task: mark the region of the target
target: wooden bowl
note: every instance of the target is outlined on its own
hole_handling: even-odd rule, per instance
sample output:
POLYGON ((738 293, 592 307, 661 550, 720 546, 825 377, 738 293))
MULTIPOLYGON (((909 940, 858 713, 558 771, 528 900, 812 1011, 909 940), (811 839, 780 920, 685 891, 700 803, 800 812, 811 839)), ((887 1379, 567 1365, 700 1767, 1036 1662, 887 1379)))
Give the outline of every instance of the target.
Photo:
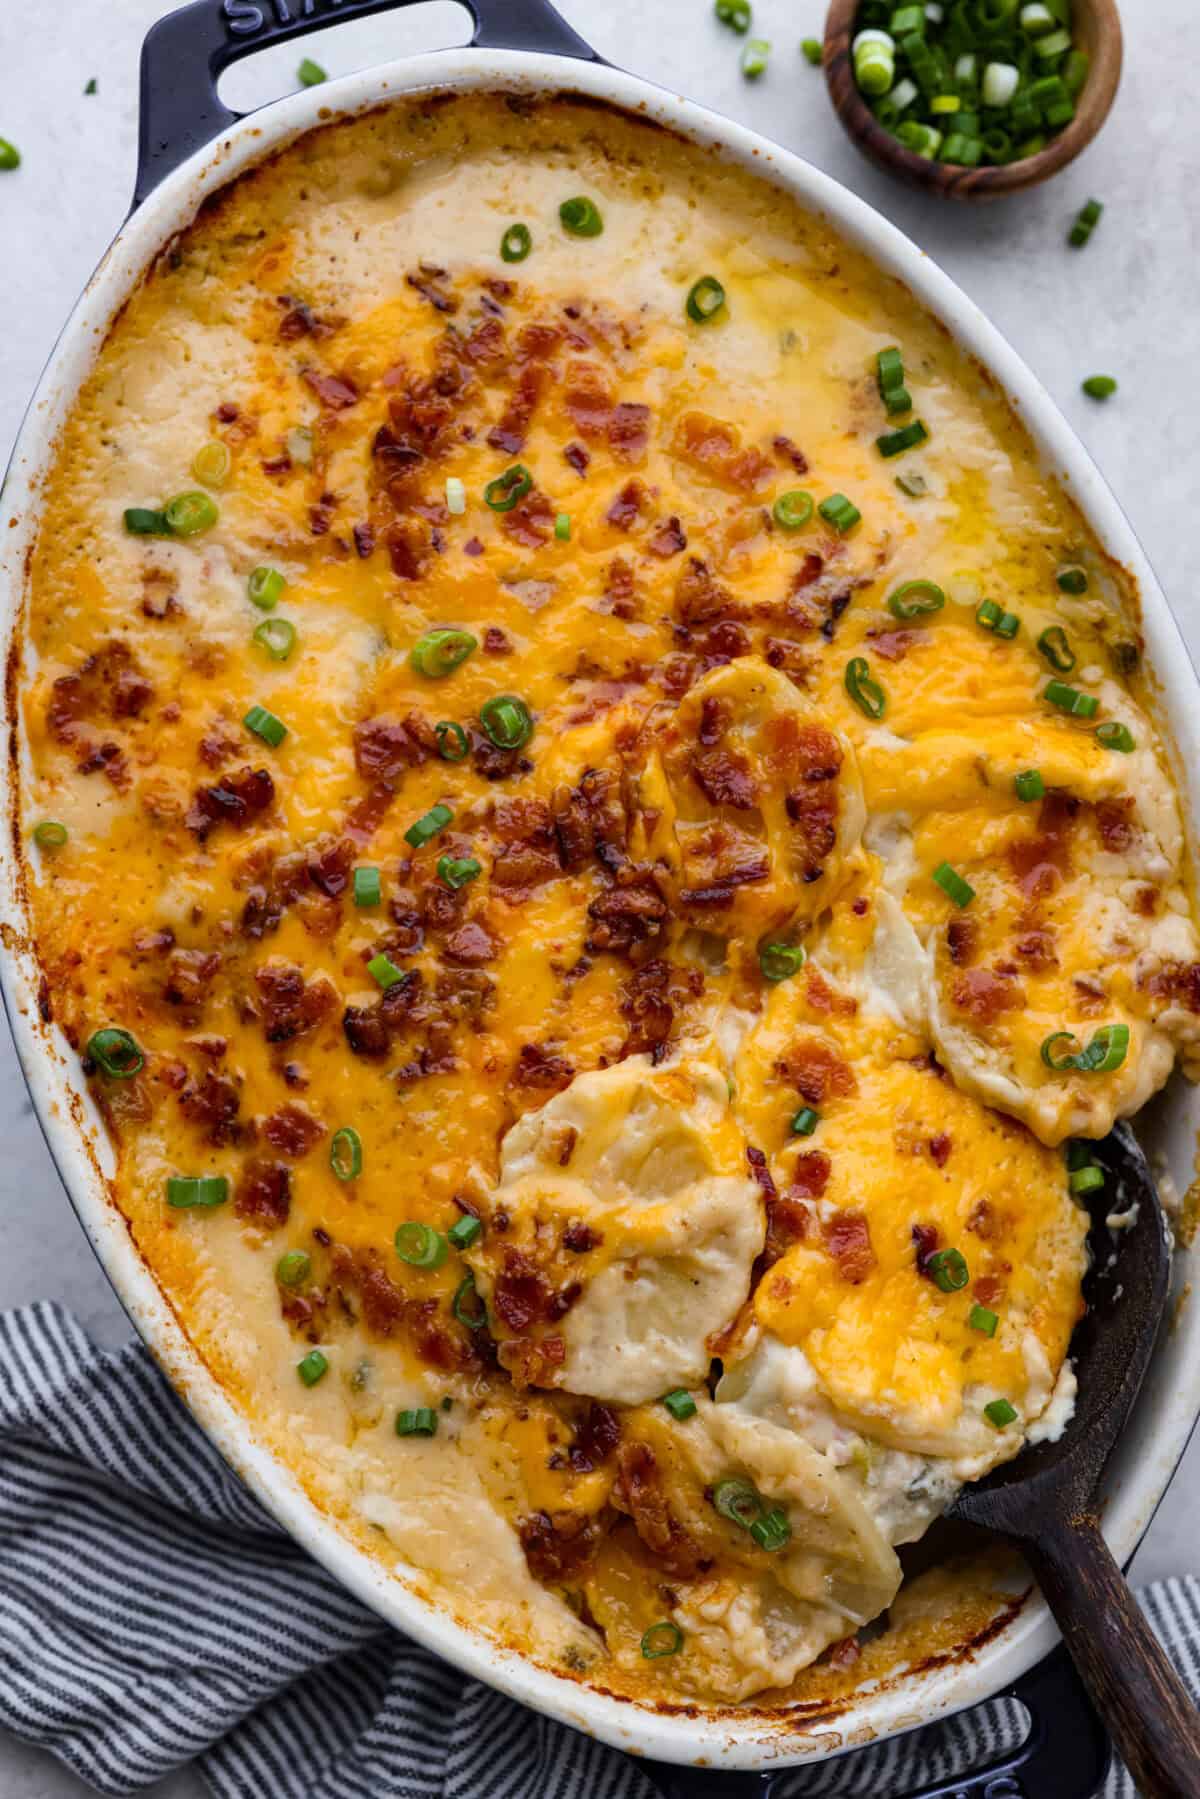
POLYGON ((986 199, 1022 190, 1044 181, 1070 164, 1097 134, 1111 110, 1122 70, 1123 38, 1116 0, 1074 0, 1073 31, 1076 43, 1089 54, 1092 63, 1072 122, 1037 154, 1007 165, 970 168, 930 161, 909 150, 878 123, 858 89, 854 76, 851 48, 859 0, 831 0, 824 39, 824 70, 833 105, 850 138, 874 163, 913 186, 948 199, 986 199))

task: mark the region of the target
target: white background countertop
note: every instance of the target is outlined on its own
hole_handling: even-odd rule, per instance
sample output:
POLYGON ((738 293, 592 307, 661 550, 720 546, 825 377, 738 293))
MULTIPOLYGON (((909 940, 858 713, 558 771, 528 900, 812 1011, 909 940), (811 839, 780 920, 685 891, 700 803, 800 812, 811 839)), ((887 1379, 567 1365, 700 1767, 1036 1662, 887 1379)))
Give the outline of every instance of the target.
MULTIPOLYGON (((1200 112, 1190 83, 1177 78, 1194 40, 1195 0, 1132 0, 1126 5, 1127 67, 1114 113, 1099 139, 1073 168, 1045 187, 983 209, 964 209, 909 193, 863 161, 845 138, 826 98, 823 79, 799 54, 800 37, 822 34, 824 0, 754 0, 755 33, 774 41, 769 72, 755 84, 739 74, 739 40, 715 22, 710 0, 559 0, 560 10, 603 56, 737 118, 803 154, 892 216, 994 319, 1044 382, 1094 454, 1141 536, 1184 628, 1194 658, 1200 654, 1200 602, 1193 526, 1200 417, 1200 311, 1195 286, 1200 247, 1200 112), (1107 204, 1105 217, 1086 252, 1071 253, 1063 240, 1074 211, 1093 193, 1107 204), (1121 393, 1104 408, 1081 395, 1080 380, 1097 371, 1117 376, 1121 393)), ((134 174, 138 50, 142 37, 168 0, 44 0, 36 8, 0 0, 0 133, 20 146, 24 161, 17 174, 0 174, 0 238, 5 272, 0 337, 0 467, 7 458, 27 398, 70 307, 126 212, 134 174)), ((0 1057, 0 1213, 4 1221, 0 1307, 49 1296, 73 1308, 87 1329, 109 1344, 121 1341, 129 1329, 77 1225, 37 1128, 14 1058, 0 1057)), ((468 15, 450 0, 430 3, 372 21, 352 21, 242 64, 225 79, 224 98, 236 108, 267 101, 293 86, 299 57, 308 52, 332 74, 467 39, 468 15)), ((1200 1440, 1196 1441, 1135 1563, 1135 1579, 1200 1570, 1200 1440)), ((46 1754, 0 1735, 0 1793, 7 1799, 69 1799, 88 1790, 46 1754)), ((201 1782, 188 1772, 154 1788, 155 1799, 197 1799, 201 1782)))

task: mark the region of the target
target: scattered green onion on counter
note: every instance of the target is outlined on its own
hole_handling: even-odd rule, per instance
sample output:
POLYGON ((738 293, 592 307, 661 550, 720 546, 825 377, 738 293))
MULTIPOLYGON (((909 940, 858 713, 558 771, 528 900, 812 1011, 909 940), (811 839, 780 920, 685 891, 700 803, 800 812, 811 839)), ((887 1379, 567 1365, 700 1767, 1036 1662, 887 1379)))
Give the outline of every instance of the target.
POLYGON ((1102 203, 1094 199, 1090 199, 1077 215, 1068 236, 1068 242, 1072 248, 1082 248, 1087 244, 1096 225, 1099 221, 1103 211, 1102 203))
POLYGON ((1082 382, 1082 391, 1090 397, 1098 401, 1105 401, 1118 391, 1118 384, 1115 378, 1105 375, 1093 375, 1082 382))

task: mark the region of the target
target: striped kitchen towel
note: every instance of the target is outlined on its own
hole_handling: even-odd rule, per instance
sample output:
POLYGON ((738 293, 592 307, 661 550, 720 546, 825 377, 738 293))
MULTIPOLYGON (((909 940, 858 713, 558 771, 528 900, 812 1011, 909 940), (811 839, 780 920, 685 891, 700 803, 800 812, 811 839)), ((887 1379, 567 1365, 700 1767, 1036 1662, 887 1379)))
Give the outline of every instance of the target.
MULTIPOLYGON (((131 1794, 193 1760, 216 1799, 654 1799, 653 1788, 634 1762, 477 1684, 382 1625, 285 1537, 222 1461, 136 1342, 114 1355, 98 1351, 66 1312, 43 1302, 0 1317, 0 1726, 51 1751, 104 1794, 131 1794)), ((777 1780, 772 1799, 895 1799, 934 1779, 951 1780, 1020 1740, 1019 1712, 1013 1702, 997 1701, 947 1725, 777 1780)), ((1142 1596, 1153 1622, 1195 1690, 1200 1687, 1200 1581, 1170 1581, 1142 1596)), ((1127 1775, 1112 1776, 1104 1799, 1134 1799, 1127 1775)))

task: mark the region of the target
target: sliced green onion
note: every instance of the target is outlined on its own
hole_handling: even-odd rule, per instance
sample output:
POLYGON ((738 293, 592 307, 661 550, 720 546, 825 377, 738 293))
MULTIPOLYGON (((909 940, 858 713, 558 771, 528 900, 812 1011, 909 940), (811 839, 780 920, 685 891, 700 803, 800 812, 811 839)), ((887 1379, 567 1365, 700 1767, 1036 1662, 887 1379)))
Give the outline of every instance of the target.
POLYGON ((772 942, 762 946, 759 951, 759 964, 762 975, 769 983, 776 984, 796 974, 804 965, 807 958, 805 948, 801 945, 790 945, 780 942, 772 942))
POLYGON ((469 740, 463 727, 454 721, 442 720, 435 725, 435 733, 440 757, 448 762, 457 763, 465 759, 470 752, 469 740))
POLYGON ((988 1420, 998 1429, 1002 1429, 1014 1422, 1018 1415, 1015 1409, 1008 1400, 1002 1398, 988 1403, 984 1408, 984 1413, 988 1420))
POLYGON ((19 167, 21 160, 20 153, 16 146, 7 139, 0 138, 0 171, 13 171, 19 167))
POLYGON ((210 528, 218 522, 219 510, 216 503, 209 494, 198 491, 189 491, 176 496, 166 503, 162 512, 169 531, 176 536, 190 537, 210 528))
POLYGON ((968 1318, 968 1327, 990 1338, 995 1336, 999 1321, 996 1313, 988 1308, 976 1303, 972 1308, 968 1318))
POLYGON ((467 502, 466 489, 462 480, 457 477, 447 477, 445 484, 445 499, 448 512, 453 516, 465 516, 467 502))
POLYGON ((898 347, 891 346, 876 353, 876 376, 880 397, 886 402, 888 394, 904 387, 905 380, 902 354, 898 347))
POLYGON ((367 971, 375 981, 382 991, 386 991, 405 978, 404 972, 396 967, 386 955, 378 954, 367 963, 367 971))
POLYGON ((298 77, 303 86, 310 87, 324 83, 327 79, 326 71, 318 64, 310 58, 304 58, 297 69, 298 77))
POLYGON ((1072 247, 1080 248, 1086 245, 1103 212, 1103 206, 1098 200, 1090 199, 1078 214, 1069 232, 1068 241, 1072 247))
POLYGON ((956 1248, 947 1248, 931 1255, 925 1265, 925 1271, 943 1293, 959 1292, 966 1287, 970 1278, 968 1265, 961 1251, 956 1248))
POLYGON ((1096 1165, 1093 1164, 1071 1171, 1069 1175, 1069 1186, 1071 1191, 1080 1196, 1103 1189, 1105 1185, 1105 1177, 1103 1169, 1096 1165))
POLYGON ((532 248, 532 235, 525 223, 517 222, 509 226, 502 235, 500 249, 501 259, 507 263, 515 263, 523 261, 530 253, 532 248))
POLYGON ((1094 716, 1099 706, 1099 701, 1095 696, 1084 693, 1064 683, 1052 680, 1044 689, 1042 697, 1055 707, 1069 714, 1084 718, 1090 718, 1094 716))
POLYGON ((555 526, 555 536, 558 541, 569 541, 571 533, 571 519, 569 514, 564 512, 556 515, 555 526))
POLYGON ((1090 68, 1090 58, 1086 52, 1073 48, 1065 58, 1059 72, 1061 80, 1068 93, 1073 99, 1077 98, 1085 85, 1090 68))
POLYGON ((276 748, 283 742, 287 734, 287 727, 271 712, 260 705, 253 705, 242 720, 245 727, 271 747, 276 748))
POLYGON ((914 120, 906 120, 897 129, 895 133, 896 138, 909 149, 926 160, 934 160, 943 145, 943 134, 934 128, 914 120))
POLYGON ((452 1313, 456 1320, 472 1331, 484 1328, 488 1321, 486 1306, 476 1290, 474 1274, 468 1273, 455 1291, 452 1303, 452 1313))
POLYGON ((167 1204, 174 1209, 215 1209, 228 1200, 229 1183, 225 1176, 186 1177, 170 1176, 167 1182, 167 1204))
POLYGON ((820 1113, 810 1107, 806 1106, 794 1115, 791 1126, 793 1135, 806 1137, 812 1135, 820 1122, 820 1113))
POLYGON ((331 1141, 329 1159, 331 1170, 339 1181, 347 1182, 358 1177, 361 1173, 363 1165, 363 1146, 358 1132, 352 1127, 341 1127, 334 1135, 331 1141))
POLYGON ((407 1264, 422 1269, 434 1269, 442 1265, 448 1252, 447 1237, 423 1222, 406 1222, 397 1228, 394 1240, 397 1255, 407 1264))
POLYGON ((533 477, 524 465, 516 464, 487 484, 484 490, 484 500, 490 509, 501 512, 511 511, 533 488, 533 477))
POLYGON ((353 892, 355 906, 361 908, 378 906, 382 899, 382 886, 380 869, 375 866, 362 866, 354 869, 353 892))
POLYGON ((917 419, 893 432, 881 435, 876 440, 876 446, 883 458, 891 458, 917 446, 928 440, 929 434, 923 422, 917 419))
POLYGON ((980 139, 957 130, 947 136, 941 152, 941 159, 948 164, 967 167, 978 167, 982 160, 985 149, 980 139))
POLYGON ((798 530, 807 524, 813 516, 814 504, 812 495, 804 490, 795 489, 784 493, 776 499, 772 511, 774 521, 787 531, 798 530))
POLYGON ((285 446, 288 456, 295 462, 305 467, 310 466, 313 460, 314 438, 312 429, 306 425, 292 428, 286 435, 285 446))
POLYGON ((263 620, 252 634, 253 641, 265 648, 272 659, 285 662, 290 656, 296 644, 297 636, 295 627, 290 621, 280 618, 263 620))
POLYGON ((66 826, 58 821, 46 820, 38 823, 34 828, 32 834, 34 842, 42 849, 58 849, 67 843, 69 834, 66 826))
POLYGON ((893 37, 898 39, 915 32, 919 34, 924 32, 926 21, 926 10, 924 4, 910 4, 893 11, 889 23, 889 28, 893 37))
POLYGON ((1044 798, 1046 790, 1043 776, 1038 769, 1019 772, 1014 779, 1014 786, 1018 798, 1025 803, 1039 801, 1044 798))
POLYGON ((311 1276, 311 1257, 304 1250, 290 1250, 280 1257, 275 1267, 275 1278, 280 1285, 288 1289, 295 1289, 303 1285, 311 1276))
POLYGON ((253 570, 247 580, 247 593, 251 602, 262 611, 270 611, 274 609, 285 590, 287 584, 283 575, 269 566, 261 566, 253 570))
POLYGON ((948 862, 944 862, 933 872, 932 879, 953 902, 958 908, 966 908, 975 897, 975 891, 965 879, 958 874, 948 862))
POLYGON ((482 1236, 483 1226, 479 1218, 465 1213, 446 1233, 449 1244, 456 1250, 461 1252, 475 1243, 482 1236))
POLYGON ((505 694, 491 697, 481 706, 479 714, 481 727, 488 738, 496 747, 505 750, 515 750, 524 746, 533 735, 534 725, 528 707, 518 696, 505 694))
POLYGON ((820 40, 813 38, 806 38, 801 41, 801 52, 812 66, 820 66, 823 60, 823 46, 820 40))
POLYGON ((1037 648, 1052 667, 1061 672, 1069 672, 1076 665, 1076 657, 1070 646, 1065 630, 1059 626, 1052 626, 1043 631, 1037 641, 1037 648))
POLYGON ((86 1056, 97 1064, 103 1074, 111 1079, 127 1079, 137 1074, 144 1066, 145 1058, 137 1042, 128 1031, 117 1027, 107 1027, 93 1034, 86 1046, 86 1056))
POLYGON ((125 529, 129 534, 147 536, 169 535, 171 531, 163 511, 144 508, 129 508, 124 511, 123 517, 125 529))
POLYGON ((219 440, 214 440, 202 446, 193 459, 192 472, 196 479, 206 486, 221 488, 228 478, 232 464, 231 454, 227 446, 219 440))
POLYGON ((412 824, 405 833, 405 841, 414 848, 419 848, 434 838, 452 822, 453 813, 450 808, 442 804, 437 804, 412 824))
POLYGON ((1087 572, 1081 565, 1067 564, 1059 568, 1056 574, 1056 581, 1059 589, 1073 595, 1079 595, 1088 591, 1089 579, 1087 572))
POLYGON ((603 230, 603 219, 596 205, 590 198, 579 196, 563 202, 559 209, 559 217, 564 229, 573 236, 590 238, 599 236, 603 230))
POLYGON ((946 602, 945 592, 930 580, 918 579, 901 584, 888 598, 887 607, 896 618, 905 620, 934 613, 942 609, 946 602))
POLYGON ((984 600, 976 611, 976 622, 984 629, 1006 640, 1014 639, 1020 628, 1020 620, 1018 615, 1006 612, 994 601, 984 600))
POLYGON ((1000 109, 1008 106, 1016 93, 1020 80, 1020 71, 1016 66, 1001 62, 991 62, 985 67, 981 84, 981 97, 984 105, 991 108, 1000 109))
POLYGON ((715 0, 715 12, 718 20, 740 34, 744 34, 748 30, 751 20, 751 7, 746 0, 715 0))
POLYGON ((712 319, 726 304, 726 293, 722 284, 713 275, 705 275, 695 282, 687 295, 686 304, 687 316, 694 322, 702 324, 712 319))
POLYGON ((757 1490, 749 1480, 739 1477, 729 1477, 718 1482, 712 1492, 711 1501, 718 1514, 747 1531, 762 1514, 764 1509, 763 1502, 757 1490))
POLYGON ((760 1548, 769 1553, 775 1553, 785 1547, 791 1537, 791 1525, 786 1513, 781 1507, 774 1507, 750 1525, 750 1535, 760 1548))
POLYGON ((482 871, 482 865, 475 857, 455 858, 444 856, 439 859, 436 872, 447 886, 456 891, 476 879, 482 871))
POLYGON ((470 633, 464 630, 440 628, 425 633, 414 645, 410 653, 410 664, 418 674, 430 679, 444 678, 463 663, 477 647, 478 640, 470 633))
POLYGON ((1030 36, 1038 36, 1054 30, 1056 26, 1055 17, 1041 0, 1032 0, 1032 3, 1022 6, 1019 18, 1022 29, 1030 36))
POLYGON ((659 1659, 676 1654, 681 1648, 684 1640, 682 1631, 674 1622, 668 1620, 658 1622, 649 1627, 641 1639, 641 1653, 644 1659, 651 1660, 659 1659))
MULTIPOLYGON (((1037 39, 1034 44, 1034 56, 1042 63, 1049 64, 1061 58, 1071 47, 1072 41, 1069 33, 1064 30, 1057 30, 1037 39)), ((1054 122, 1050 117, 1047 112, 1048 122, 1054 122)))
POLYGON ((329 1365, 327 1358, 320 1350, 314 1349, 307 1353, 297 1365, 297 1372, 303 1384, 311 1389, 328 1373, 329 1365))
POLYGON ((847 665, 844 679, 847 692, 863 712, 872 719, 881 719, 886 709, 886 695, 884 689, 870 675, 868 661, 864 658, 859 657, 851 660, 847 665))
POLYGON ((840 535, 847 535, 861 520, 861 513, 845 495, 836 493, 819 503, 817 509, 823 519, 840 535))
POLYGON ((1094 375, 1082 381, 1082 389, 1084 393, 1096 400, 1105 401, 1118 391, 1118 382, 1113 378, 1106 375, 1094 375))
POLYGON ((1106 748, 1126 754, 1133 752, 1136 746, 1134 737, 1125 725, 1115 721, 1102 724, 1096 728, 1095 734, 1098 741, 1106 748))
POLYGON ((438 1422, 436 1411, 429 1407, 402 1409, 397 1414, 395 1422, 395 1433, 401 1437, 432 1437, 436 1434, 438 1422))
POLYGON ((902 473, 895 478, 895 484, 900 491, 910 498, 923 498, 929 493, 928 484, 924 477, 916 473, 902 473))
POLYGON ((908 78, 904 78, 896 83, 886 98, 898 113, 902 112, 918 98, 920 91, 915 82, 908 78))
POLYGON ((1111 1073, 1124 1063, 1129 1048, 1130 1028, 1124 1024, 1101 1026, 1084 1050, 1062 1051, 1056 1046, 1078 1043, 1073 1034, 1066 1031, 1055 1032, 1045 1039, 1041 1046, 1041 1059, 1053 1072, 1111 1073))
POLYGON ((679 1422, 685 1421, 696 1415, 697 1407, 691 1394, 685 1389, 680 1388, 663 1395, 661 1402, 671 1415, 679 1422))
POLYGON ((763 39, 750 39, 742 51, 740 66, 743 76, 749 79, 757 79, 764 73, 768 65, 771 48, 771 42, 763 39))
POLYGON ((936 115, 950 115, 958 113, 962 104, 960 97, 956 94, 941 94, 933 97, 929 103, 929 111, 936 115))

